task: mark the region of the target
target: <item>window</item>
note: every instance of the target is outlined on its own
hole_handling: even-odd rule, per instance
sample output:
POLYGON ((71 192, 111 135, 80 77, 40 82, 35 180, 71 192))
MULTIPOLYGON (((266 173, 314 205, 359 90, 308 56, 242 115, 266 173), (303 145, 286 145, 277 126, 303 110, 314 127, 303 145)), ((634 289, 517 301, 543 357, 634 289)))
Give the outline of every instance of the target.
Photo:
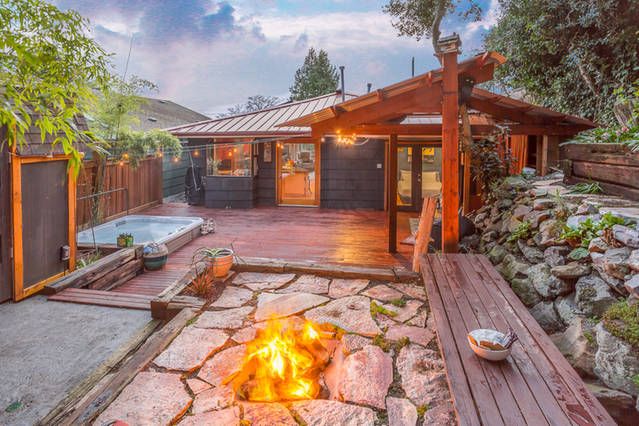
POLYGON ((251 154, 252 150, 250 144, 240 144, 238 145, 210 145, 207 150, 207 175, 212 176, 252 176, 252 161, 251 154))

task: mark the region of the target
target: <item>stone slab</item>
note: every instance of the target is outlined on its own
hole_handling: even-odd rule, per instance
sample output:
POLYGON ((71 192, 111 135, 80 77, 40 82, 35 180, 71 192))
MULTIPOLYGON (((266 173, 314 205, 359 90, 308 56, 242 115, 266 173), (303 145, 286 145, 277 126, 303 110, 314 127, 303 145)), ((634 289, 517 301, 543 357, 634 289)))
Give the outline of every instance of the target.
POLYGON ((237 426, 240 422, 240 413, 238 407, 231 407, 226 409, 193 415, 184 417, 182 421, 178 424, 182 426, 200 426, 204 425, 221 426, 237 426))
POLYGON ((214 386, 219 386, 226 377, 242 368, 242 363, 246 350, 246 345, 239 345, 228 348, 218 353, 208 360, 207 360, 198 373, 197 377, 209 383, 214 386))
POLYGON ((419 405, 427 404, 432 405, 437 402, 448 399, 449 395, 444 365, 437 352, 424 348, 414 344, 411 344, 402 348, 396 360, 396 366, 401 378, 401 385, 407 396, 414 404, 419 405))
POLYGON ((339 375, 338 384, 338 396, 345 401, 374 407, 381 409, 385 409, 385 400, 389 387, 393 380, 393 367, 392 358, 379 347, 372 345, 367 345, 361 350, 350 355, 345 359, 339 375))
POLYGON ((376 416, 373 410, 369 408, 344 403, 336 401, 322 400, 309 400, 305 401, 294 402, 291 407, 305 423, 308 426, 372 426, 375 424, 376 416))
POLYGON ((302 293, 325 294, 329 292, 329 287, 330 279, 313 275, 301 275, 300 277, 287 287, 277 290, 278 293, 289 293, 298 292, 302 293))
POLYGON ((329 294, 330 298, 338 298, 356 295, 358 293, 369 285, 370 281, 366 279, 335 279, 330 283, 329 294))
POLYGON ((252 291, 242 288, 233 286, 229 286, 224 289, 222 293, 216 301, 211 304, 212 307, 219 308, 235 308, 243 306, 247 302, 252 299, 253 295, 252 291))
POLYGON ((250 306, 245 307, 213 311, 207 311, 201 314, 198 319, 194 324, 195 327, 200 328, 236 329, 241 328, 247 319, 249 315, 253 312, 254 308, 250 306))
POLYGON ((394 300, 401 299, 403 295, 402 293, 386 285, 381 284, 370 288, 362 292, 361 294, 371 298, 385 302, 389 302, 394 300))
POLYGON ((231 406, 234 400, 234 393, 231 387, 226 385, 220 385, 206 390, 196 395, 191 411, 195 414, 204 413, 204 412, 223 409, 231 406))
POLYGON ((284 405, 277 403, 242 403, 243 413, 243 420, 248 421, 251 426, 271 426, 275 425, 280 426, 297 426, 297 423, 286 407, 284 405))
POLYGON ((332 324, 345 330, 345 331, 371 337, 381 333, 381 331, 372 318, 370 312, 370 299, 364 296, 351 296, 332 301, 325 305, 311 310, 305 313, 306 318, 319 324, 326 323, 332 324))
POLYGON ((415 343, 425 347, 430 343, 435 336, 435 332, 431 329, 421 327, 405 325, 392 325, 387 330, 385 336, 388 340, 397 341, 404 337, 407 337, 411 343, 415 343))
POLYGON ((258 297, 257 309, 255 315, 255 321, 264 321, 268 319, 273 319, 285 317, 304 311, 322 304, 330 300, 327 297, 310 293, 295 293, 283 294, 261 293, 258 297))
POLYGON ((241 272, 233 279, 233 284, 238 285, 243 285, 254 291, 269 290, 277 289, 283 286, 295 278, 295 274, 281 274, 269 273, 247 272, 241 272))
POLYGON ((421 284, 399 283, 392 283, 391 286, 408 296, 412 298, 418 299, 423 301, 427 301, 427 298, 424 286, 421 284))
POLYGON ((224 345, 228 339, 228 335, 220 330, 206 329, 189 326, 184 329, 158 357, 154 361, 154 365, 171 370, 186 371, 192 371, 200 367, 213 352, 224 345))
POLYGON ((386 401, 387 417, 389 422, 389 426, 415 426, 417 422, 418 418, 416 407, 406 398, 386 397, 386 401))

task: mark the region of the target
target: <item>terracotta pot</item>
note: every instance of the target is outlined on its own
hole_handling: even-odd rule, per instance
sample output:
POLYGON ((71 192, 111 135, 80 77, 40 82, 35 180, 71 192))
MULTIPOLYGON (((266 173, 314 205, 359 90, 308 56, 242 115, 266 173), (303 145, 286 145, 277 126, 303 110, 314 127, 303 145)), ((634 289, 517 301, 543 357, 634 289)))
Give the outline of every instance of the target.
POLYGON ((223 249, 223 251, 214 257, 209 257, 208 260, 210 264, 214 274, 215 278, 222 278, 226 276, 229 272, 233 264, 234 252, 230 249, 223 249))

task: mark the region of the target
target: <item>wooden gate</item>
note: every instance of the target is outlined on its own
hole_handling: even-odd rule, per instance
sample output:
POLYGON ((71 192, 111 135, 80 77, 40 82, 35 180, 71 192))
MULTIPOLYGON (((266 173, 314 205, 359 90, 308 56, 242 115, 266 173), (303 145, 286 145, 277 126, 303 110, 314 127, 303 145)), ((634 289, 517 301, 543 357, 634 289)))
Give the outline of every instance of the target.
POLYGON ((11 172, 12 190, 11 199, 13 223, 13 245, 14 251, 13 284, 14 300, 20 300, 38 291, 45 285, 74 269, 76 244, 75 219, 76 185, 74 175, 68 172, 68 157, 63 155, 22 157, 15 155, 11 162, 11 172), (67 256, 62 256, 66 245, 68 249, 67 256))

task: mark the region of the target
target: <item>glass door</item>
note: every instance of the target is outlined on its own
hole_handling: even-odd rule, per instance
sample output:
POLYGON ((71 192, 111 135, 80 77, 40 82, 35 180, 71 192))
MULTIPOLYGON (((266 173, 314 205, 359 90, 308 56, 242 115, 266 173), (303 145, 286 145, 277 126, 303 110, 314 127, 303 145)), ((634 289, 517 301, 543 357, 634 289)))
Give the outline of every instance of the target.
POLYGON ((277 144, 277 183, 278 205, 287 205, 319 206, 319 166, 318 155, 319 151, 317 145, 312 143, 292 143, 282 142, 277 144))
POLYGON ((415 144, 398 146, 398 151, 397 202, 399 210, 416 211, 420 211, 424 197, 431 196, 438 196, 441 192, 441 147, 433 146, 426 146, 415 144))

